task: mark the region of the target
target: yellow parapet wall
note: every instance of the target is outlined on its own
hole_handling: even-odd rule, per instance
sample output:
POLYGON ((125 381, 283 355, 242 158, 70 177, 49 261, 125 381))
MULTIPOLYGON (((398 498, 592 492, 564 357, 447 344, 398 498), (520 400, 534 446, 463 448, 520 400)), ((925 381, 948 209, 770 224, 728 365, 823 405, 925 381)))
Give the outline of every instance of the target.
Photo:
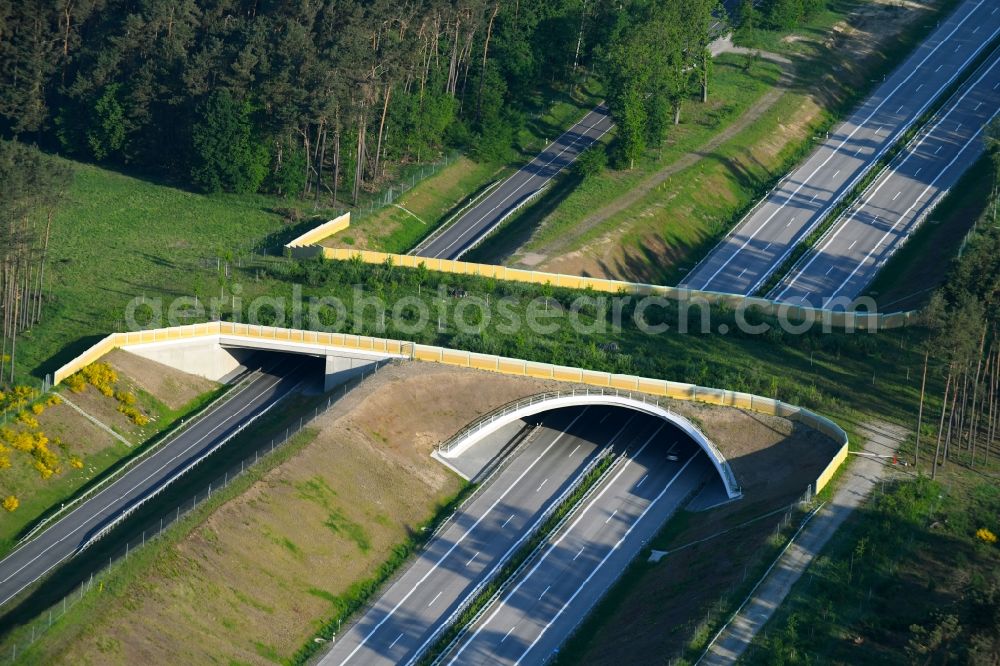
POLYGON ((389 261, 396 266, 413 269, 422 265, 429 270, 459 275, 470 275, 501 280, 607 293, 660 297, 672 300, 738 307, 756 308, 763 314, 774 316, 785 316, 793 320, 811 320, 825 322, 836 328, 852 327, 863 330, 881 330, 906 326, 915 313, 903 312, 885 315, 815 309, 780 303, 765 299, 713 292, 690 290, 681 288, 510 268, 502 265, 482 264, 462 261, 341 248, 312 247, 292 256, 303 258, 321 255, 327 259, 341 261, 358 258, 365 263, 381 265, 389 261))
POLYGON ((348 212, 309 231, 294 239, 284 246, 297 258, 304 258, 318 255, 321 251, 317 244, 327 238, 350 227, 350 213, 348 212))
POLYGON ((826 322, 837 328, 850 327, 865 330, 881 330, 906 326, 915 313, 910 312, 870 315, 863 313, 823 310, 778 303, 766 299, 714 292, 700 291, 657 285, 518 269, 497 265, 342 248, 325 248, 317 243, 350 227, 350 211, 296 238, 285 246, 290 255, 299 259, 321 256, 330 260, 349 260, 356 257, 369 264, 384 264, 387 260, 400 267, 413 268, 423 265, 429 270, 460 275, 472 275, 494 279, 543 285, 548 284, 555 287, 640 296, 657 296, 673 300, 693 302, 698 301, 731 307, 753 307, 768 315, 783 316, 798 320, 810 319, 826 322))
POLYGON ((841 449, 815 482, 814 491, 818 493, 824 488, 847 457, 848 438, 845 431, 832 421, 807 409, 762 396, 644 377, 617 374, 418 344, 412 342, 345 334, 251 325, 227 322, 210 322, 177 327, 111 334, 54 372, 54 383, 59 384, 67 377, 119 347, 140 344, 223 336, 259 340, 277 340, 299 342, 406 357, 418 361, 472 368, 509 375, 548 379, 564 382, 647 394, 653 396, 731 407, 777 416, 800 422, 822 433, 841 445, 841 449))

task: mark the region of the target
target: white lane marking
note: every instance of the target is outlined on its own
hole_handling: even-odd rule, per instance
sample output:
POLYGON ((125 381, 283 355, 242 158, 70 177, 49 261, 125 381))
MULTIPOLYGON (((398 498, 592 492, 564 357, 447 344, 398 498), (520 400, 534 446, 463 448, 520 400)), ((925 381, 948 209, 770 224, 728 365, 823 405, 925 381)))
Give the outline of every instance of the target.
POLYGON ((574 556, 572 561, 574 561, 584 552, 585 548, 585 546, 581 546, 581 547, 577 554, 574 556))
POLYGON ((825 275, 828 275, 833 271, 834 267, 835 266, 831 266, 826 272, 825 275))
MULTIPOLYGON (((516 540, 502 557, 497 560, 492 569, 484 578, 491 579, 507 561, 508 559, 539 526, 546 517, 544 513, 533 524, 525 530, 520 538, 516 540)), ((439 628, 431 633, 421 646, 414 651, 413 655, 422 655, 429 645, 437 639, 444 626, 439 625, 439 628)), ((622 426, 608 441, 608 445, 613 445, 627 428, 636 415, 631 415, 622 426)), ((549 449, 550 445, 536 461, 541 459, 549 449)), ((415 661, 415 657, 406 664, 410 666, 415 661)), ((571 427, 572 423, 567 428, 571 427)))
MULTIPOLYGON (((480 524, 514 489, 534 467, 561 439, 586 412, 586 407, 578 416, 573 419, 563 432, 559 433, 553 440, 525 469, 470 527, 448 549, 411 588, 402 598, 364 637, 344 659, 340 662, 341 666, 347 663, 396 612, 412 595, 441 565, 480 524)), ((478 551, 466 565, 468 567, 478 554, 478 551)), ((519 548, 520 540, 510 548, 519 548)), ((423 646, 416 650, 418 654, 422 652, 423 646)), ((505 554, 501 559, 502 562, 509 555, 505 554)))
POLYGON ((839 169, 835 171, 835 173, 831 176, 831 180, 836 179, 836 178, 841 172, 841 170, 839 169))
POLYGON ((974 112, 978 111, 982 106, 985 103, 983 102, 979 102, 974 109, 974 112))
POLYGON ((566 456, 568 457, 572 457, 575 452, 579 449, 581 445, 579 444, 566 456))
POLYGON ((467 562, 465 566, 468 567, 472 564, 473 561, 477 558, 481 551, 477 551, 467 562))
POLYGON ((977 26, 973 29, 972 34, 977 34, 981 26, 977 26))
POLYGON ((855 153, 855 157, 857 157, 861 155, 864 150, 864 147, 860 147, 855 153))
MULTIPOLYGON (((729 259, 725 261, 705 282, 701 289, 707 289, 710 284, 754 239, 757 233, 794 198, 810 182, 812 178, 824 168, 864 125, 868 123, 895 94, 917 74, 919 70, 936 52, 943 44, 952 38, 980 7, 984 4, 985 0, 980 0, 970 12, 958 22, 952 31, 939 42, 913 69, 872 111, 866 119, 855 127, 851 132, 812 173, 803 180, 781 206, 765 219, 760 228, 746 239, 729 259)), ((931 96, 920 109, 916 111, 909 123, 904 124, 900 131, 905 131, 933 103, 935 96, 931 96)), ((962 70, 973 60, 987 43, 1000 33, 999 27, 989 39, 983 42, 983 47, 973 52, 961 65, 962 70)), ((871 159, 878 159, 891 146, 884 146, 880 151, 876 151, 871 159)), ((938 94, 951 84, 950 80, 938 89, 938 94)), ((792 250, 794 246, 786 250, 786 254, 792 250)), ((918 90, 924 86, 922 82, 917 89, 918 90)), ((689 288, 696 288, 693 283, 689 288)))
POLYGON ((857 242, 857 240, 854 240, 849 247, 848 250, 853 249, 853 248, 857 242))
POLYGON ((501 528, 505 528, 510 521, 515 517, 515 514, 511 514, 504 522, 501 526, 501 528))
POLYGON ((499 642, 502 644, 506 639, 513 631, 516 627, 516 625, 510 628, 499 642))
MULTIPOLYGON (((877 250, 888 238, 890 234, 894 232, 897 225, 902 221, 917 207, 919 203, 965 152, 978 138, 985 128, 985 126, 975 132, 948 164, 944 167, 914 202, 885 233, 878 243, 868 253, 827 300, 824 306, 839 294, 861 268, 868 262, 877 250)), ((990 120, 1000 114, 1000 108, 993 115, 990 120)))
MULTIPOLYGON (((850 214, 843 217, 837 223, 837 228, 822 244, 812 251, 812 257, 787 280, 787 286, 775 296, 775 300, 781 300, 789 290, 793 288, 798 279, 807 273, 811 266, 823 255, 844 229, 848 228, 857 215, 868 206, 886 183, 891 182, 891 176, 885 178, 873 188, 867 199, 855 206, 850 214)), ((955 103, 953 107, 926 133, 896 168, 894 173, 900 173, 909 160, 915 157, 920 149, 961 105, 965 98, 974 91, 979 84, 989 75, 998 62, 995 62, 977 79, 955 103)), ((914 179, 922 170, 921 166, 913 174, 914 179)), ((921 194, 917 202, 925 195, 921 194)), ((844 287, 843 283, 838 291, 844 287)))
POLYGON ((737 279, 742 278, 742 277, 745 273, 747 269, 746 266, 740 273, 737 278, 737 279))
MULTIPOLYGON (((511 176, 506 183, 521 174, 551 148, 557 145, 560 140, 568 134, 576 129, 578 135, 558 153, 547 162, 539 171, 545 171, 558 159, 566 152, 576 145, 577 142, 585 138, 590 140, 590 145, 596 144, 614 125, 612 121, 608 128, 601 132, 599 136, 595 138, 588 137, 585 132, 579 132, 578 127, 587 119, 586 115, 581 121, 572 127, 551 144, 529 164, 511 176)), ((477 219, 451 243, 442 250, 436 254, 433 258, 439 258, 467 236, 471 232, 475 233, 477 231, 476 226, 487 217, 493 213, 533 180, 533 173, 522 183, 493 207, 482 215, 477 219)), ((554 175, 542 180, 542 185, 547 183, 555 176, 554 175)), ((592 129, 605 118, 602 118, 586 129, 592 129)), ((575 157, 569 162, 572 163, 576 159, 575 157)), ((591 111, 588 116, 595 112, 591 111)))
POLYGON ((404 634, 402 633, 389 645, 389 649, 392 649, 397 642, 401 639, 403 638, 404 634))
POLYGON ((892 199, 892 201, 894 201, 900 196, 902 192, 900 191, 901 192, 897 192, 897 193, 892 199))
POLYGON ((810 201, 810 203, 816 202, 815 201, 819 195, 817 192, 816 194, 814 194, 810 201))
MULTIPOLYGON (((588 513, 614 485, 625 472, 633 461, 659 433, 665 427, 665 423, 658 427, 635 453, 632 459, 628 460, 594 498, 581 511, 572 524, 562 532, 558 539, 549 545, 547 550, 538 560, 529 572, 519 581, 495 607, 491 614, 487 617, 465 641, 461 648, 455 653, 449 662, 449 666, 456 663, 466 648, 474 642, 476 638, 495 617, 511 598, 531 577, 559 545, 566 536, 571 534, 588 513)), ((692 456, 676 475, 675 480, 695 456, 692 456)), ((673 478, 667 487, 674 482, 673 478)))
POLYGON ((766 251, 772 246, 772 243, 770 242, 764 247, 763 251, 767 252, 766 251))
POLYGON ((539 595, 538 600, 541 600, 549 590, 551 588, 551 584, 543 590, 543 592, 539 595))
POLYGON ((905 105, 901 105, 897 111, 896 113, 897 115, 901 113, 905 107, 905 105))
POLYGON ((962 122, 959 122, 955 130, 957 133, 962 128, 963 124, 962 122))
POLYGON ((922 83, 916 88, 916 92, 917 91, 921 90, 924 86, 924 84, 922 83))
POLYGON ((943 65, 937 65, 939 66, 935 69, 935 73, 939 72, 942 68, 943 65))
POLYGON ((604 565, 626 540, 634 529, 665 494, 690 463, 694 460, 697 454, 691 456, 657 496, 641 513, 624 534, 613 546, 559 610, 542 628, 538 635, 515 662, 515 666, 521 663, 555 621, 559 618, 604 565))
POLYGON ((605 524, 609 523, 615 516, 617 513, 617 509, 615 509, 608 517, 605 521, 605 524))
POLYGON ((429 602, 427 606, 429 607, 434 604, 441 595, 442 593, 440 590, 435 597, 429 602))
POLYGON ((606 419, 610 416, 611 412, 610 411, 604 415, 600 420, 599 423, 603 424, 606 419))
POLYGON ((996 83, 993 88, 995 91, 999 86, 1000 88, 1000 82, 996 83))
MULTIPOLYGON (((242 408, 210 430, 202 437, 183 450, 177 453, 163 464, 132 487, 125 494, 132 492, 175 461, 197 446, 217 430, 242 415, 245 411, 260 408, 254 402, 282 381, 285 377, 278 377, 262 391, 249 400, 242 408)), ((99 510, 94 512, 74 529, 47 547, 0 582, 4 583, 32 564, 55 547, 85 527, 96 518, 100 516, 123 497, 119 496, 99 510)), ((115 487, 116 483, 112 483, 54 524, 59 524, 115 487)), ((152 454, 144 461, 137 464, 133 471, 140 469, 143 463, 156 459, 159 454, 170 450, 165 448, 152 454)), ((41 574, 40 578, 73 554, 74 550, 67 555, 60 558, 41 574)), ((233 401, 231 398, 207 413, 198 423, 203 423, 207 417, 233 401)), ((29 582, 0 602, 0 607, 35 581, 29 582)), ((233 398, 252 388, 255 384, 251 383, 233 395, 233 398)), ((9 554, 7 560, 21 552, 20 548, 9 554)), ((128 478, 127 472, 120 481, 128 478)))
POLYGON ((636 485, 636 489, 638 489, 648 477, 648 474, 645 474, 636 485))
POLYGON ((549 479, 547 478, 542 481, 542 482, 538 487, 535 492, 539 492, 541 489, 549 479))

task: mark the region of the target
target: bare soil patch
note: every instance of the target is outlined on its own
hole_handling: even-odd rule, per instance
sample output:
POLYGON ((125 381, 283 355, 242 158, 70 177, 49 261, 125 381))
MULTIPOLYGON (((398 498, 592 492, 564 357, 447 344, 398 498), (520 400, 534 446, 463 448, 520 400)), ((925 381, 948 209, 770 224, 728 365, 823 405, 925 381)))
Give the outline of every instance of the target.
POLYGON ((120 350, 114 350, 103 359, 114 367, 122 377, 126 377, 135 385, 141 388, 173 410, 180 409, 201 395, 218 388, 218 383, 177 370, 169 366, 120 350))

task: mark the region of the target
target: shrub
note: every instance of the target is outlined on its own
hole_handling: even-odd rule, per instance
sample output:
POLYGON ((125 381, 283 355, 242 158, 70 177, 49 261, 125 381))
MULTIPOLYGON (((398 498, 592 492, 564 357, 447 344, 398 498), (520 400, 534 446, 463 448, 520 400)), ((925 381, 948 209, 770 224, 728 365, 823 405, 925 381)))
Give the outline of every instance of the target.
POLYGON ((994 544, 998 542, 998 537, 990 530, 986 528, 980 528, 976 533, 976 537, 980 540, 986 543, 990 544, 994 544))
POLYGON ((48 398, 45 403, 47 407, 58 406, 63 402, 60 396, 56 394, 51 394, 48 398))
POLYGON ((17 420, 26 426, 30 428, 37 428, 39 424, 38 423, 37 419, 35 419, 33 415, 26 411, 22 411, 18 413, 17 420))
POLYGON ((70 465, 75 469, 81 469, 84 465, 83 460, 78 457, 74 456, 70 458, 70 465))
POLYGON ((117 410, 128 418, 136 425, 140 427, 146 426, 149 422, 149 418, 134 407, 126 404, 120 404, 117 410))
POLYGON ((19 501, 17 497, 13 495, 9 495, 3 500, 2 505, 5 510, 9 512, 13 512, 17 509, 19 505, 19 501))
POLYGON ((40 475, 43 480, 47 479, 53 475, 54 471, 52 468, 50 468, 40 461, 36 460, 33 465, 40 475))
POLYGON ((66 379, 65 382, 71 391, 75 393, 82 393, 86 388, 86 381, 79 373, 75 373, 66 379))
POLYGON ((42 403, 37 403, 31 406, 31 412, 35 415, 41 415, 44 411, 45 407, 42 403))
POLYGON ((136 400, 135 395, 130 392, 123 391, 119 391, 115 393, 115 398, 123 405, 131 406, 135 404, 136 400))
POLYGON ((80 372, 86 382, 94 386, 100 392, 107 397, 112 397, 114 394, 114 386, 118 380, 117 374, 111 366, 105 363, 94 363, 83 368, 80 372))

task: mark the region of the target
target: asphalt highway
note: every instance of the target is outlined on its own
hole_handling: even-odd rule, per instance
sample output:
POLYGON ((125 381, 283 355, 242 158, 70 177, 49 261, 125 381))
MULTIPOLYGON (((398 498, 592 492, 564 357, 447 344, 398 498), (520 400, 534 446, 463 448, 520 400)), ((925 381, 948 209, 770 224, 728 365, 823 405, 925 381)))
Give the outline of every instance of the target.
POLYGON ((775 299, 831 309, 845 309, 860 295, 888 259, 981 155, 985 149, 982 130, 1000 110, 1000 57, 999 53, 993 57, 932 121, 922 135, 896 158, 889 167, 855 204, 838 219, 830 230, 770 294, 775 299))
POLYGON ((779 184, 680 284, 685 288, 749 295, 754 293, 810 232, 924 113, 1000 32, 1000 4, 993 0, 967 0, 924 41, 848 119, 833 130, 828 138, 806 161, 779 184))
POLYGON ((294 359, 270 369, 258 371, 251 380, 217 407, 211 409, 115 480, 88 498, 0 562, 0 607, 72 556, 134 507, 164 488, 251 419, 265 411, 299 385, 302 361, 294 359))
POLYGON ((612 441, 630 442, 635 436, 633 422, 639 417, 623 409, 591 407, 560 410, 548 415, 536 437, 518 449, 505 468, 464 508, 355 624, 338 637, 320 663, 329 666, 347 664, 405 664, 413 661, 433 644, 450 616, 475 589, 478 583, 493 576, 538 526, 545 511, 569 488, 598 453, 612 441))
POLYGON ((627 458, 573 516, 569 524, 544 546, 538 558, 482 617, 449 656, 448 664, 541 664, 551 657, 661 525, 715 472, 704 453, 682 433, 661 422, 634 445, 627 458))
POLYGON ((572 127, 556 139, 529 163, 507 179, 479 201, 454 222, 416 248, 411 254, 431 258, 457 259, 491 233, 514 211, 537 193, 563 170, 572 164, 580 153, 604 136, 614 126, 608 108, 602 104, 591 111, 572 127))

